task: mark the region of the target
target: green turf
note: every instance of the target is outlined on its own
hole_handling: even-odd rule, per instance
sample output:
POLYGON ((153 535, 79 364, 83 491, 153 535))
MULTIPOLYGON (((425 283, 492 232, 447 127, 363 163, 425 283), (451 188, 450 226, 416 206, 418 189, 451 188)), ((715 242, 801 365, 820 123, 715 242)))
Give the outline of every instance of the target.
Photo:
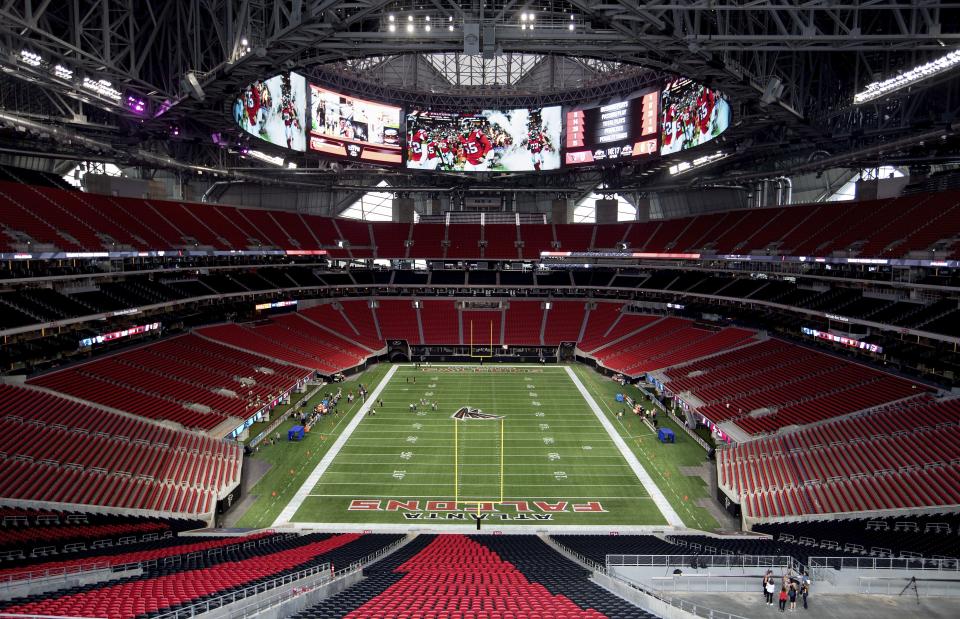
MULTIPOLYGON (((290 443, 285 440, 287 429, 298 423, 293 421, 286 421, 279 430, 283 440, 272 445, 262 444, 254 458, 265 461, 270 464, 270 469, 249 492, 255 499, 234 525, 240 527, 266 527, 270 526, 326 452, 334 440, 339 429, 346 425, 352 415, 360 406, 360 399, 349 405, 344 399, 338 407, 339 413, 324 418, 305 438, 302 442, 290 443)), ((380 365, 341 385, 345 393, 357 389, 357 384, 361 382, 369 388, 378 383, 389 368, 385 365, 380 365)), ((307 406, 311 409, 322 397, 322 393, 312 399, 307 406)), ((331 385, 321 391, 333 390, 338 385, 331 385)), ((281 407, 276 414, 284 412, 287 407, 281 407)))
MULTIPOLYGON (((664 519, 562 367, 532 365, 515 373, 476 371, 449 374, 438 367, 419 368, 400 366, 381 396, 385 405, 362 421, 293 518, 294 522, 428 524, 465 522, 448 518, 443 502, 428 512, 427 501, 450 501, 461 492, 469 499, 499 499, 499 480, 502 471, 505 501, 528 501, 526 519, 519 519, 518 507, 499 505, 495 516, 497 524, 538 525, 549 514, 549 524, 600 525, 661 525, 664 519), (496 432, 498 421, 467 420, 455 423, 450 416, 462 405, 504 416, 503 470, 496 432), (380 510, 348 510, 353 500, 380 501, 380 510), (422 407, 415 414, 408 406, 422 398, 439 403, 438 412, 422 407), (573 512, 573 505, 587 505, 591 500, 601 503, 603 512, 573 512), (462 430, 456 461, 454 453, 454 423, 462 430), (393 510, 386 509, 391 499, 404 504, 393 510), (454 472, 455 460, 458 464, 459 484, 454 472), (510 515, 511 520, 500 520, 502 514, 510 515)), ((299 467, 281 492, 286 497, 296 489, 293 485, 319 460, 319 449, 312 449, 312 457, 295 459, 299 467)), ((652 432, 645 427, 636 429, 636 439, 652 438, 652 432)), ((288 446, 288 451, 306 451, 312 443, 288 446)), ((610 396, 600 382, 590 383, 604 397, 610 396)), ((278 502, 262 512, 276 514, 282 506, 278 502)), ((265 482, 280 484, 282 471, 265 482)), ((685 454, 682 436, 674 452, 685 454)), ((373 387, 378 381, 369 376, 364 379, 373 387)))
POLYGON ((659 425, 672 429, 676 437, 676 444, 661 444, 648 426, 635 416, 626 414, 621 422, 615 415, 623 406, 616 403, 614 399, 616 393, 625 392, 640 402, 648 409, 652 407, 637 388, 633 386, 623 387, 582 365, 575 365, 574 370, 621 434, 625 438, 641 464, 648 472, 674 508, 686 526, 699 529, 710 530, 718 528, 719 524, 709 511, 696 503, 703 500, 713 501, 707 485, 701 477, 683 475, 680 467, 696 467, 705 463, 706 451, 685 433, 686 432, 661 412, 658 416, 659 425))

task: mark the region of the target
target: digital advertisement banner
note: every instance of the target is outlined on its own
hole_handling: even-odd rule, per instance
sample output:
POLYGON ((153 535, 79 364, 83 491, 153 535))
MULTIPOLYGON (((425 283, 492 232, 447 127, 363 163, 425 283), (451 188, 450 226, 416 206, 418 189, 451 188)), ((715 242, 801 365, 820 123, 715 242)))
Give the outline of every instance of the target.
POLYGON ((309 147, 312 151, 339 158, 366 161, 383 165, 398 166, 402 164, 401 130, 400 126, 402 115, 401 108, 345 95, 311 84, 311 115, 309 147))

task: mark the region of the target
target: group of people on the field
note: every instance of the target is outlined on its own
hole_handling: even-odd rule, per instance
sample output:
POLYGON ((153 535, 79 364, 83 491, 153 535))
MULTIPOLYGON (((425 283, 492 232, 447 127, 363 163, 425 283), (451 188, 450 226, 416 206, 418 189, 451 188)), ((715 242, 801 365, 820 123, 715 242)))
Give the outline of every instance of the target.
POLYGON ((409 404, 409 409, 412 413, 418 411, 418 407, 430 408, 433 412, 438 410, 438 403, 435 401, 431 401, 424 398, 420 398, 419 403, 414 402, 409 404))

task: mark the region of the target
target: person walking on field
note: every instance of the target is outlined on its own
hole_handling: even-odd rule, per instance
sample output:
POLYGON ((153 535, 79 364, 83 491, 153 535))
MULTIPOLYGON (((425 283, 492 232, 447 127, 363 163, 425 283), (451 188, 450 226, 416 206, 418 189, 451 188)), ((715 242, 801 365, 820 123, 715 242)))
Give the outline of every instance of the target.
POLYGON ((791 582, 788 593, 790 604, 790 611, 792 612, 796 610, 796 600, 798 592, 797 588, 796 583, 791 582))
POLYGON ((779 596, 779 608, 780 612, 784 612, 786 607, 786 603, 788 598, 787 590, 786 586, 782 586, 779 596))
POLYGON ((807 600, 809 593, 809 582, 804 582, 801 587, 801 594, 803 603, 803 607, 806 611, 808 609, 808 605, 807 600))

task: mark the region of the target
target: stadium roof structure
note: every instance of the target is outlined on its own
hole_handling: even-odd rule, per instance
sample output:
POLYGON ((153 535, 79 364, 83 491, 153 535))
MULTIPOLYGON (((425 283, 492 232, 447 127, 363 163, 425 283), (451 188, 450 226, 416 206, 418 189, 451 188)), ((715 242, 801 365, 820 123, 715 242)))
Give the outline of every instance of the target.
POLYGON ((952 2, 887 0, 872 2, 651 2, 560 0, 468 2, 396 0, 74 0, 42 3, 14 0, 0 7, 3 148, 5 154, 107 162, 262 183, 326 187, 345 182, 370 189, 389 176, 392 188, 424 184, 404 171, 375 171, 352 164, 332 170, 314 160, 291 158, 297 169, 250 162, 234 149, 228 104, 242 86, 281 70, 296 70, 311 76, 332 76, 360 96, 407 89, 404 99, 443 104, 473 100, 530 101, 563 93, 594 99, 624 91, 656 76, 683 75, 725 93, 734 108, 734 123, 720 143, 727 156, 680 178, 668 171, 677 162, 651 161, 602 172, 593 170, 564 172, 561 177, 472 179, 460 183, 547 191, 559 188, 581 197, 603 182, 628 192, 703 188, 833 169, 956 162, 958 81, 951 65, 937 76, 888 93, 863 105, 854 105, 854 96, 869 85, 942 57, 960 47, 960 12, 952 2))

